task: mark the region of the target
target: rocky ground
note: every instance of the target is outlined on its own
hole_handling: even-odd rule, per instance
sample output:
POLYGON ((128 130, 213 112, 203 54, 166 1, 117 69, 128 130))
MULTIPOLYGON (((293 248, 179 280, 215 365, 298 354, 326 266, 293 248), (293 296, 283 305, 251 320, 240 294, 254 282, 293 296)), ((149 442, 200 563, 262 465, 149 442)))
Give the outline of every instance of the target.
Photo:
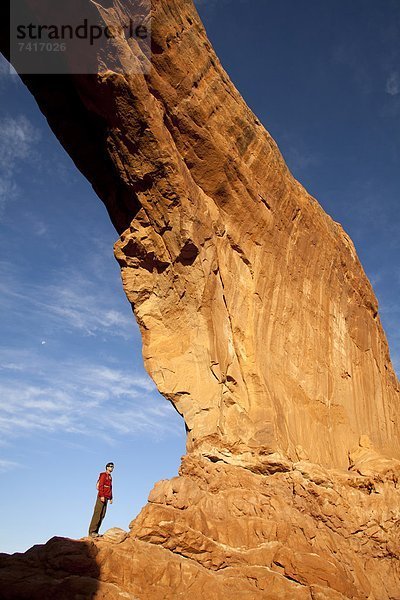
POLYGON ((36 546, 23 555, 0 556, 0 597, 5 600, 113 599, 166 600, 185 598, 219 600, 223 598, 281 600, 342 600, 347 599, 400 600, 400 496, 399 469, 395 465, 383 467, 379 476, 371 476, 367 468, 350 471, 330 471, 303 461, 279 468, 271 475, 257 474, 242 468, 197 457, 184 457, 178 477, 157 483, 150 495, 148 504, 130 526, 130 533, 113 528, 97 539, 84 538, 77 541, 56 537, 43 546, 36 546))

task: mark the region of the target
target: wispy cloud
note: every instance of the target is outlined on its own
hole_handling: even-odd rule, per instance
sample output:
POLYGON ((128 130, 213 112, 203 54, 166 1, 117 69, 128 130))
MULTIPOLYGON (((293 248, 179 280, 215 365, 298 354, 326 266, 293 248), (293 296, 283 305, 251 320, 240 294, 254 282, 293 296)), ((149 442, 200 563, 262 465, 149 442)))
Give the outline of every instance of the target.
POLYGON ((165 434, 178 433, 176 415, 170 404, 159 396, 152 381, 147 376, 136 376, 130 372, 103 364, 96 364, 75 359, 60 365, 56 360, 30 351, 12 351, 0 348, 0 436, 4 439, 11 440, 24 435, 43 433, 61 433, 103 438, 110 443, 121 435, 133 436, 143 434, 159 438, 165 434))
POLYGON ((16 161, 30 159, 33 151, 33 145, 41 138, 37 130, 25 116, 22 115, 16 118, 12 117, 6 117, 0 120, 0 169, 5 170, 14 169, 16 161))
POLYGON ((48 231, 48 227, 45 222, 36 215, 26 210, 22 215, 23 217, 29 225, 29 229, 34 235, 40 237, 44 235, 48 231))
POLYGON ((8 61, 2 56, 4 55, 0 55, 0 78, 7 75, 9 73, 10 67, 8 61))
POLYGON ((8 201, 15 198, 18 194, 18 186, 15 179, 22 165, 27 161, 31 161, 34 155, 34 148, 40 138, 40 133, 24 115, 16 117, 5 117, 0 120, 0 217, 8 201))
POLYGON ((18 188, 16 184, 12 179, 11 175, 6 173, 2 173, 0 168, 0 219, 3 213, 7 202, 17 197, 18 193, 18 188))
POLYGON ((125 339, 131 338, 134 327, 134 319, 128 307, 124 312, 116 307, 115 296, 111 285, 112 277, 103 281, 104 273, 91 271, 89 277, 86 269, 85 275, 71 268, 65 274, 54 273, 53 278, 56 282, 51 281, 45 284, 27 281, 17 267, 4 261, 0 261, 0 308, 17 318, 23 312, 25 320, 29 318, 37 323, 45 323, 47 331, 51 325, 54 331, 77 331, 87 336, 102 335, 117 337, 125 339))
POLYGON ((299 174, 303 172, 310 167, 314 167, 318 166, 321 162, 321 158, 314 153, 303 148, 299 148, 293 145, 291 145, 285 150, 284 155, 285 159, 291 171, 295 174, 299 174))
POLYGON ((291 132, 286 131, 281 136, 279 140, 279 145, 288 166, 295 176, 299 177, 302 174, 308 169, 320 165, 324 158, 323 156, 317 154, 305 145, 304 140, 298 136, 294 136, 291 132))
POLYGON ((388 77, 386 81, 386 93, 392 96, 397 96, 400 92, 400 77, 398 72, 397 71, 393 71, 388 77))
MULTIPOLYGON (((41 309, 64 327, 78 330, 87 335, 95 335, 99 333, 105 333, 127 339, 133 327, 133 317, 129 316, 114 308, 107 298, 98 298, 98 290, 93 282, 78 277, 72 281, 67 281, 60 285, 47 286, 46 295, 52 302, 36 301, 41 305, 41 309)), ((42 297, 42 290, 37 291, 42 297)))
POLYGON ((3 459, 0 458, 0 473, 8 472, 9 471, 22 466, 20 464, 16 462, 3 459))
POLYGON ((0 54, 0 82, 1 84, 1 80, 7 77, 12 77, 14 82, 15 81, 19 81, 19 78, 15 70, 4 57, 4 56, 0 54))

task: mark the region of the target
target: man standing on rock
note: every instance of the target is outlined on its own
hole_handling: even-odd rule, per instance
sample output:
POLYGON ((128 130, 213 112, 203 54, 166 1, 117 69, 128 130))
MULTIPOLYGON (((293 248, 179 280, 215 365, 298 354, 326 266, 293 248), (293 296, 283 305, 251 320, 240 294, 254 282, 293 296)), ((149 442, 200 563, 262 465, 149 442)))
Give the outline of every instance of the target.
POLYGON ((106 471, 101 473, 100 474, 96 485, 98 492, 93 514, 89 528, 89 535, 92 537, 99 537, 99 530, 106 513, 108 501, 112 505, 112 478, 111 474, 114 468, 114 463, 110 462, 106 466, 106 471))

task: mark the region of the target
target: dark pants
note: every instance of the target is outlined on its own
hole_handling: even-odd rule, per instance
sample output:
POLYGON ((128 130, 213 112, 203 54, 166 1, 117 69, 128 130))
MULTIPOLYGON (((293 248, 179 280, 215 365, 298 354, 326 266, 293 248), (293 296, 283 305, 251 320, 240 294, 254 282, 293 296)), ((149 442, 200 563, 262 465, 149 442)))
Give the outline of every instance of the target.
POLYGON ((104 504, 98 496, 97 498, 91 522, 89 528, 89 535, 93 533, 98 533, 101 525, 106 513, 108 500, 109 499, 105 499, 104 504))

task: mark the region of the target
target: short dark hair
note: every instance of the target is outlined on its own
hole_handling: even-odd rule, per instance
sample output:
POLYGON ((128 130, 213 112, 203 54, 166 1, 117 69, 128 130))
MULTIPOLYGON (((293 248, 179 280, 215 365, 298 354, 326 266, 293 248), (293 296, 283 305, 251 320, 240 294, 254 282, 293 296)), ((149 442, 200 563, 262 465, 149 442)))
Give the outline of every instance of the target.
POLYGON ((110 462, 106 464, 106 468, 110 466, 114 467, 114 463, 112 462, 110 462))

